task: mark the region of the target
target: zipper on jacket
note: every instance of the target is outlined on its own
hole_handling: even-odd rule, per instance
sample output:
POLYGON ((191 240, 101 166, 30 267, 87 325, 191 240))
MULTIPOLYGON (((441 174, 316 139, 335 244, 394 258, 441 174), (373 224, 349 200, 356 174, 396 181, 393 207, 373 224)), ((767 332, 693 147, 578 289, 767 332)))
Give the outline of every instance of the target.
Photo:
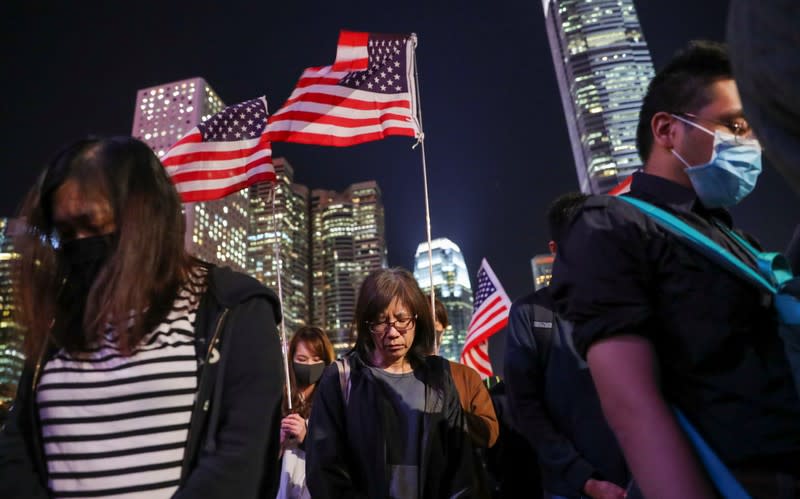
POLYGON ((219 340, 219 337, 224 321, 230 310, 229 308, 225 308, 217 321, 215 328, 214 333, 208 346, 208 349, 206 354, 205 363, 207 364, 211 357, 213 351, 214 351, 219 340))

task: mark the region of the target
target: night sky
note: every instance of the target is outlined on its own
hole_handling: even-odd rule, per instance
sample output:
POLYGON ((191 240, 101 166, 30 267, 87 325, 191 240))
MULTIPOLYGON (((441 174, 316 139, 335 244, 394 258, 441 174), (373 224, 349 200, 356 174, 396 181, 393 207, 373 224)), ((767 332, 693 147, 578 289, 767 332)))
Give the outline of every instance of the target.
MULTIPOLYGON (((545 209, 556 195, 577 188, 577 181, 545 31, 541 0, 503 2, 410 0, 405 2, 319 1, 266 2, 235 0, 214 3, 166 1, 156 2, 52 2, 10 0, 0 16, 1 106, 0 161, 4 173, 0 186, 0 216, 10 216, 44 162, 61 144, 88 134, 130 134, 137 88, 202 75, 228 105, 266 94, 272 112, 280 108, 305 66, 332 64, 339 29, 417 33, 422 108, 429 167, 433 237, 449 237, 462 247, 473 280, 482 256, 487 258, 512 299, 532 290, 531 256, 546 251, 545 209)), ((295 168, 297 183, 339 190, 354 182, 375 178, 383 190, 390 264, 411 267, 416 245, 425 238, 420 154, 409 138, 396 138, 343 149, 273 143, 274 156, 286 156, 295 168)), ((691 38, 723 39, 727 2, 720 0, 637 1, 641 23, 657 69, 691 38)), ((778 174, 768 166, 754 194, 733 211, 739 225, 759 237, 769 249, 783 249, 800 217, 800 197, 790 191, 778 174)))

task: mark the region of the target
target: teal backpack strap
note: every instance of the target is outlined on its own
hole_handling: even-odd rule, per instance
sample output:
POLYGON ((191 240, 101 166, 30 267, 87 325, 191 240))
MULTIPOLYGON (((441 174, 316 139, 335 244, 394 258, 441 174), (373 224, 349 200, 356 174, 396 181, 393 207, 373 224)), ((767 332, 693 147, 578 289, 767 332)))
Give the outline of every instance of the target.
POLYGON ((692 444, 698 457, 712 480, 716 488, 722 495, 725 499, 750 499, 750 495, 745 490, 730 471, 703 439, 694 427, 679 409, 673 408, 674 413, 678 422, 685 434, 692 444))
MULTIPOLYGON (((707 257, 773 295, 778 291, 775 285, 720 245, 679 218, 664 210, 640 199, 624 196, 615 198, 635 206, 649 216, 660 226, 689 244, 707 257)), ((745 240, 731 231, 729 232, 743 241, 745 240)))

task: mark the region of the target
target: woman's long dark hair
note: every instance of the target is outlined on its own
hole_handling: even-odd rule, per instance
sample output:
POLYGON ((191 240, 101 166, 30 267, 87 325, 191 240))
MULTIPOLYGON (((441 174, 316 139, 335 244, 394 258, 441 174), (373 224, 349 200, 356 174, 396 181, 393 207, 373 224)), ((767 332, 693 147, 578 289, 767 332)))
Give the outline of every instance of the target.
POLYGON ((91 138, 74 142, 57 154, 26 197, 20 212, 28 227, 15 238, 15 245, 21 256, 15 271, 15 287, 18 299, 17 320, 26 331, 24 350, 28 363, 34 363, 47 343, 76 352, 87 348, 100 337, 109 321, 116 327, 120 350, 128 354, 151 329, 165 318, 194 261, 184 249, 184 219, 178 194, 159 160, 147 145, 130 137, 116 137, 104 139, 91 138), (116 228, 115 249, 95 280, 87 298, 83 331, 51 329, 52 322, 58 315, 58 295, 63 279, 59 265, 58 236, 53 219, 54 193, 68 180, 75 181, 83 192, 104 197, 112 207, 116 228), (134 316, 132 326, 127 323, 134 316))
POLYGON ((433 350, 435 336, 433 326, 430 304, 411 273, 403 268, 378 269, 369 274, 363 282, 359 291, 354 318, 354 326, 356 330, 356 341, 354 349, 363 360, 369 361, 375 348, 374 335, 370 332, 368 322, 376 321, 393 300, 397 299, 408 308, 410 313, 417 315, 413 342, 406 356, 413 369, 423 366, 425 357, 433 350))
MULTIPOLYGON (((289 380, 292 391, 292 409, 305 419, 309 417, 312 403, 312 399, 301 400, 298 389, 292 364, 299 342, 305 343, 309 350, 315 355, 321 358, 326 366, 331 364, 334 360, 335 356, 333 347, 327 335, 321 328, 312 326, 304 326, 297 330, 290 341, 288 351, 288 360, 290 364, 289 375, 289 380)), ((284 416, 290 414, 284 393, 283 408, 283 412, 284 416)))

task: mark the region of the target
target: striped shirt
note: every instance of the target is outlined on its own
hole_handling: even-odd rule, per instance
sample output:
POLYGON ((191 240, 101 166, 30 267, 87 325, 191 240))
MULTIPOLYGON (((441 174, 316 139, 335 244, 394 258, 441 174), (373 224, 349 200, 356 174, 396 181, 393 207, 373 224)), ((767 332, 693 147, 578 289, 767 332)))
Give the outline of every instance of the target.
POLYGON ((116 344, 114 331, 110 328, 94 349, 73 355, 62 350, 46 363, 37 392, 37 397, 50 489, 55 497, 125 497, 168 498, 177 490, 197 385, 197 361, 194 340, 194 324, 199 301, 205 286, 205 269, 197 268, 180 292, 165 321, 147 335, 129 356, 122 355, 116 344))

